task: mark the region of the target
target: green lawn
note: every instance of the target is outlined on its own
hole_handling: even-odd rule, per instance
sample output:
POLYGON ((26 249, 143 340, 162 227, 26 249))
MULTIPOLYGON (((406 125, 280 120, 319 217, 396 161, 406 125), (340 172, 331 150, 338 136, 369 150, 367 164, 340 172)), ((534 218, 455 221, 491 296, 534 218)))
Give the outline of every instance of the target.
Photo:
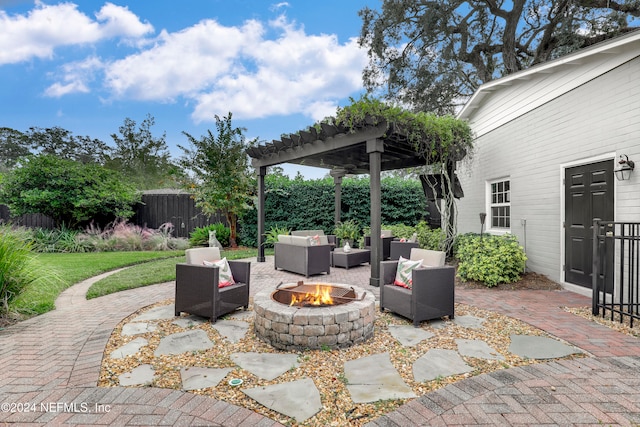
MULTIPOLYGON (((92 285, 87 294, 87 298, 93 298, 124 290, 175 280, 175 264, 184 261, 184 251, 142 251, 138 252, 59 253, 45 254, 38 254, 37 259, 49 273, 53 277, 58 277, 46 286, 29 287, 12 302, 12 310, 26 314, 41 314, 55 308, 55 301, 62 291, 81 281, 105 272, 124 267, 128 268, 105 278, 92 285)), ((222 252, 222 256, 232 259, 248 258, 257 256, 257 249, 244 249, 222 252)), ((273 254, 273 249, 267 250, 267 254, 273 254)))
MULTIPOLYGON (((87 299, 90 299, 120 291, 175 280, 175 265, 180 262, 184 262, 184 256, 150 262, 134 266, 109 276, 93 284, 87 293, 87 299)), ((257 257, 257 249, 241 249, 243 250, 222 251, 221 255, 230 259, 240 259, 253 257, 257 257)))

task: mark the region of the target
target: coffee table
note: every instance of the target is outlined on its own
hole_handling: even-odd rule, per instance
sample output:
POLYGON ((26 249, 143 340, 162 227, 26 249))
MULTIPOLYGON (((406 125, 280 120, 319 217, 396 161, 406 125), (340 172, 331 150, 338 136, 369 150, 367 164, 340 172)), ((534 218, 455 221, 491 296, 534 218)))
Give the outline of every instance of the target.
POLYGON ((352 249, 348 252, 344 252, 343 248, 337 248, 331 252, 331 267, 340 267, 348 269, 352 267, 358 266, 364 263, 370 263, 370 249, 352 249))

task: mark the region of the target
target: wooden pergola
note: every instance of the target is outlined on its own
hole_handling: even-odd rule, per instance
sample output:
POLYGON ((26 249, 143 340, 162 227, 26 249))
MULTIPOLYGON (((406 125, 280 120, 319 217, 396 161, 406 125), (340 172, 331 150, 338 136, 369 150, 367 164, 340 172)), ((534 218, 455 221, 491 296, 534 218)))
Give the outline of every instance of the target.
MULTIPOLYGON (((347 174, 370 174, 371 221, 370 226, 372 236, 379 236, 381 232, 381 171, 423 166, 426 162, 425 158, 417 153, 405 134, 397 132, 385 122, 376 124, 369 124, 353 129, 322 123, 320 131, 312 128, 266 144, 248 148, 247 153, 252 159, 252 163, 257 172, 258 182, 258 262, 264 262, 265 204, 265 177, 267 167, 285 163, 291 163, 328 169, 334 180, 335 188, 335 222, 340 222, 342 178, 347 174)), ((371 239, 371 272, 370 285, 380 286, 380 263, 382 256, 381 239, 371 239)))

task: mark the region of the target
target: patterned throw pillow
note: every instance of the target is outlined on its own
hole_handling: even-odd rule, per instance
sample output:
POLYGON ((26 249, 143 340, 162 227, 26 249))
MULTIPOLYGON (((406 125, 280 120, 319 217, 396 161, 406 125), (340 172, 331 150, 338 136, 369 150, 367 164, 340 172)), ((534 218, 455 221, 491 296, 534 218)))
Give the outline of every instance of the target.
POLYGON ((422 265, 422 260, 413 261, 406 259, 401 256, 399 259, 398 264, 396 275, 394 283, 395 285, 403 287, 410 289, 412 288, 412 271, 422 265))
POLYGON ((219 288, 221 288, 235 284, 235 281, 233 277, 226 257, 222 258, 224 259, 213 261, 203 261, 204 266, 214 266, 219 268, 219 288))
POLYGON ((310 246, 316 246, 321 245, 321 240, 319 235, 314 235, 316 236, 309 236, 310 246))

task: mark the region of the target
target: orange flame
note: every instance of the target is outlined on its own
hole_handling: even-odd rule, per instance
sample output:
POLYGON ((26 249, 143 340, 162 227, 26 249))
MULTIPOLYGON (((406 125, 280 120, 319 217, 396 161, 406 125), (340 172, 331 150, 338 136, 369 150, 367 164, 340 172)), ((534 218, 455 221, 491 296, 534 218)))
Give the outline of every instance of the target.
POLYGON ((316 306, 325 305, 333 305, 333 300, 331 296, 331 287, 318 284, 316 284, 316 288, 314 293, 309 292, 303 295, 299 295, 293 294, 291 297, 291 301, 290 306, 297 305, 312 305, 316 306))

